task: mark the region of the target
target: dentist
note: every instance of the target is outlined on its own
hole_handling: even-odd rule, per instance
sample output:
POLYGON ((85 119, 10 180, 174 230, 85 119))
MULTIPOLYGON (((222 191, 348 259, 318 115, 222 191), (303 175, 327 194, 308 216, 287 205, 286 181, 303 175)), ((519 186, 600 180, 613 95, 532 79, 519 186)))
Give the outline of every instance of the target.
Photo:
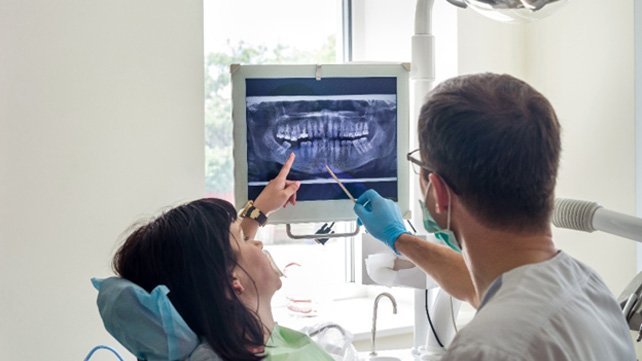
POLYGON ((425 241, 407 232, 396 204, 370 189, 359 197, 353 209, 369 232, 396 252, 403 254, 431 276, 446 292, 475 306, 478 310, 473 320, 459 332, 442 360, 556 360, 600 361, 605 360, 636 360, 631 337, 617 302, 597 273, 557 248, 553 241, 550 223, 561 146, 559 121, 549 101, 529 85, 511 76, 486 73, 462 76, 445 81, 428 94, 418 119, 419 149, 408 154, 408 160, 419 169, 424 227, 451 247, 425 241))

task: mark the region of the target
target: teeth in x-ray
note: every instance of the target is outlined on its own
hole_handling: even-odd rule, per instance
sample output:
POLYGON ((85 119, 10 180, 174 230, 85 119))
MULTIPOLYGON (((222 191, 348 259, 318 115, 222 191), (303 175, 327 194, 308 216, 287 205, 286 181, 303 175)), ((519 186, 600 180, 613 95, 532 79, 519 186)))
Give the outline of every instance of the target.
POLYGON ((284 141, 281 145, 283 146, 279 147, 279 151, 281 154, 285 154, 291 147, 291 143, 287 142, 289 141, 284 141))
POLYGON ((363 153, 369 152, 372 148, 372 147, 371 143, 367 141, 363 138, 361 138, 356 142, 358 142, 363 150, 363 153))
POLYGON ((293 171, 311 174, 326 174, 324 164, 331 164, 338 169, 346 170, 355 169, 374 160, 388 156, 396 151, 394 137, 396 133, 396 105, 394 101, 382 100, 351 100, 288 101, 260 102, 248 107, 248 129, 255 129, 248 137, 248 152, 252 149, 252 156, 257 160, 281 163, 287 153, 293 152, 297 153, 297 160, 292 167, 293 171))
POLYGON ((303 131, 309 138, 314 138, 316 133, 316 128, 312 122, 308 121, 304 124, 303 131))
POLYGON ((341 120, 333 120, 325 123, 318 121, 309 121, 293 124, 287 123, 280 125, 277 129, 275 136, 278 141, 288 140, 292 142, 303 141, 312 139, 331 138, 348 138, 352 139, 362 137, 368 137, 370 133, 368 123, 366 122, 348 122, 341 120))
POLYGON ((359 140, 357 140, 353 141, 357 150, 358 150, 360 154, 367 152, 365 143, 368 143, 366 142, 362 142, 360 138, 359 140))
POLYGON ((363 150, 361 143, 357 140, 355 140, 351 142, 352 144, 355 148, 359 154, 363 154, 364 152, 364 148, 363 150))
POLYGON ((355 157, 370 158, 373 147, 370 143, 371 137, 368 121, 357 119, 344 119, 338 116, 330 117, 326 115, 317 117, 305 116, 282 119, 274 135, 276 141, 280 143, 279 153, 284 154, 289 151, 297 151, 302 162, 322 163, 331 162, 336 164, 348 160, 355 162, 355 157))

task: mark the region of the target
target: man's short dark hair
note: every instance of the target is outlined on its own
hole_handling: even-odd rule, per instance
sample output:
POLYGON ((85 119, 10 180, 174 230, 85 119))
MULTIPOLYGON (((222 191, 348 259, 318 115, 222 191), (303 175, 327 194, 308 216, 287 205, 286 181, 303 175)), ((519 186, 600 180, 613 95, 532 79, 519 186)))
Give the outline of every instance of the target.
POLYGON ((429 93, 421 111, 418 122, 419 141, 422 160, 438 174, 462 200, 475 216, 487 225, 522 230, 533 230, 548 227, 554 201, 554 193, 561 146, 559 122, 552 106, 544 96, 525 82, 508 75, 486 73, 456 77, 442 83, 429 93))

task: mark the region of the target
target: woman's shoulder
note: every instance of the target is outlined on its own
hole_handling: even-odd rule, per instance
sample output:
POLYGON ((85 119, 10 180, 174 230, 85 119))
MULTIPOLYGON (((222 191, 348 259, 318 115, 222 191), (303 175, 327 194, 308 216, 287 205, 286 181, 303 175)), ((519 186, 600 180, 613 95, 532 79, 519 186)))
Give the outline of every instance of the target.
POLYGON ((310 338, 305 334, 299 331, 286 327, 276 324, 272 331, 270 338, 268 342, 267 346, 279 346, 283 345, 294 346, 306 344, 310 343, 310 338))
POLYGON ((319 361, 334 361, 331 355, 314 342, 309 336, 302 332, 278 325, 275 325, 267 345, 266 346, 267 361, 281 360, 286 358, 296 360, 319 361))

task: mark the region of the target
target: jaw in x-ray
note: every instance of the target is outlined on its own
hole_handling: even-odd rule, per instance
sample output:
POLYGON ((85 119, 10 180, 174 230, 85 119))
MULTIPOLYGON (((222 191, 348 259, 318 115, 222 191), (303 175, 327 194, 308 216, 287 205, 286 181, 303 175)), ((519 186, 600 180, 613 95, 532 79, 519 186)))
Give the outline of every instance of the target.
POLYGON ((326 163, 338 172, 351 175, 356 178, 373 178, 385 176, 396 176, 396 117, 397 111, 395 95, 371 95, 373 96, 334 97, 301 97, 295 100, 278 97, 247 97, 248 181, 267 181, 277 174, 279 169, 291 151, 298 155, 290 173, 292 179, 304 179, 327 178, 326 163))

